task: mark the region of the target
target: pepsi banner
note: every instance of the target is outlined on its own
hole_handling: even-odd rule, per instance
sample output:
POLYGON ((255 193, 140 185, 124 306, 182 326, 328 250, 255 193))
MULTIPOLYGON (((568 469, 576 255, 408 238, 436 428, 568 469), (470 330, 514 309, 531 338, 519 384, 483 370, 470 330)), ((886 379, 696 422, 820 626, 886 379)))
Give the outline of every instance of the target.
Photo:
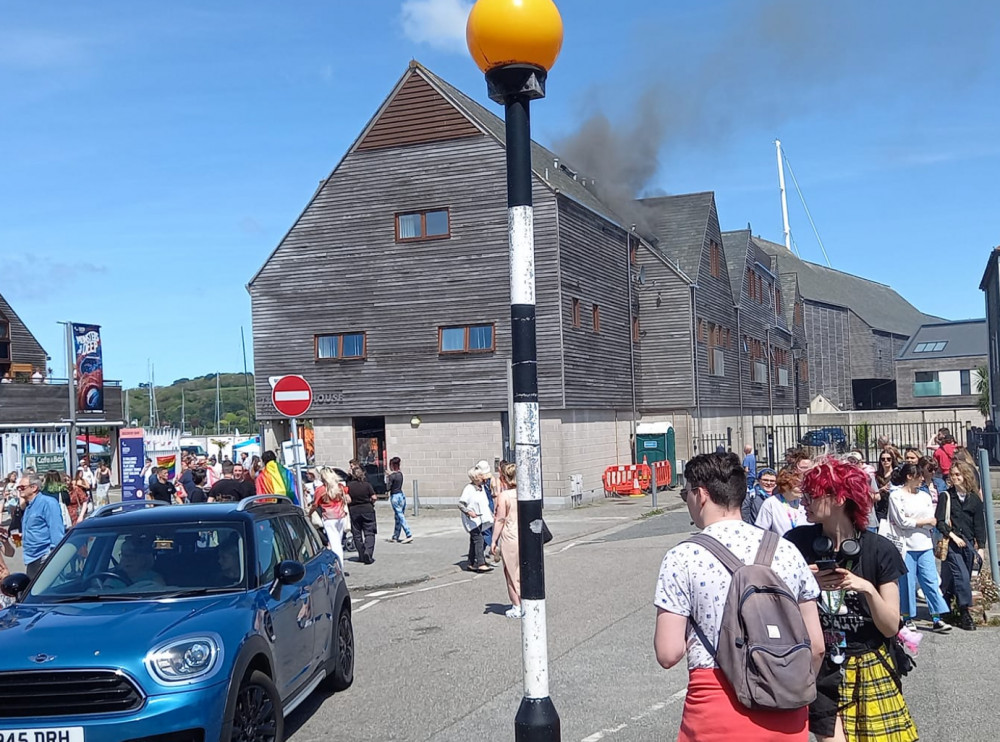
POLYGON ((72 324, 72 330, 76 361, 77 411, 83 413, 104 412, 103 395, 103 369, 100 327, 95 325, 72 324))

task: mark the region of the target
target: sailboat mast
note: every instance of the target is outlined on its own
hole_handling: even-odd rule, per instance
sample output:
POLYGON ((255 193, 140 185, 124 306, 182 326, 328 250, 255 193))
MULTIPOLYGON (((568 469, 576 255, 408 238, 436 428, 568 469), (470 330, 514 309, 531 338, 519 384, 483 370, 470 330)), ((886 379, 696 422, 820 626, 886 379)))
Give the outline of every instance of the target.
POLYGON ((777 138, 775 141, 779 181, 779 187, 783 221, 783 227, 784 243, 787 250, 791 251, 791 242, 787 203, 784 170, 784 164, 781 143, 777 138))

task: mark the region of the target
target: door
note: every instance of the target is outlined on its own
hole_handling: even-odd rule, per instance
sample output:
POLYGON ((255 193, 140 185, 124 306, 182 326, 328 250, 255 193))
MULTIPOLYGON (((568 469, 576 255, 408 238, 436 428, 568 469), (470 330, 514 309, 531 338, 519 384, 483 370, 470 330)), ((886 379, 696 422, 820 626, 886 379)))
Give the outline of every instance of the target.
POLYGON ((385 447, 386 438, 384 417, 356 417, 352 420, 355 436, 355 457, 365 471, 367 480, 378 494, 383 494, 387 493, 385 478, 387 462, 385 447))
POLYGON ((671 465, 671 479, 670 486, 672 487, 677 484, 679 474, 678 470, 678 463, 676 455, 675 429, 671 426, 666 433, 666 457, 671 465))
POLYGON ((325 659, 328 653, 333 618, 331 614, 330 577, 327 568, 331 561, 326 551, 317 537, 314 529, 301 512, 297 511, 290 515, 279 517, 284 528, 283 533, 291 545, 292 558, 304 565, 306 572, 304 581, 307 593, 305 614, 298 617, 300 622, 312 624, 312 644, 307 678, 311 676, 325 659))
POLYGON ((648 434, 639 433, 636 437, 636 459, 637 463, 647 463, 651 465, 656 462, 667 460, 666 435, 662 433, 648 434))
MULTIPOLYGON (((272 651, 275 673, 274 680, 282 699, 286 699, 309 677, 314 651, 314 628, 309 616, 308 572, 298 584, 282 585, 277 596, 269 593, 266 597, 266 606, 273 626, 272 651)), ((281 561, 295 558, 290 541, 281 531, 280 517, 256 522, 254 528, 258 572, 261 587, 268 591, 275 578, 277 566, 281 561)))

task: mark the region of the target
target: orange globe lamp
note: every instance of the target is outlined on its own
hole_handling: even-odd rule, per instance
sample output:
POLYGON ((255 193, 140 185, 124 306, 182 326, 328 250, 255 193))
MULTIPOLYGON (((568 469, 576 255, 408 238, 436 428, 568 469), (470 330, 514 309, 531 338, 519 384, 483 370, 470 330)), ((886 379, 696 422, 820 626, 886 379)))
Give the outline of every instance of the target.
POLYGON ((466 35, 468 47, 475 62, 484 73, 500 67, 515 65, 527 65, 548 71, 554 64, 561 49, 563 38, 563 25, 559 11, 552 0, 478 0, 471 10, 467 23, 466 35))

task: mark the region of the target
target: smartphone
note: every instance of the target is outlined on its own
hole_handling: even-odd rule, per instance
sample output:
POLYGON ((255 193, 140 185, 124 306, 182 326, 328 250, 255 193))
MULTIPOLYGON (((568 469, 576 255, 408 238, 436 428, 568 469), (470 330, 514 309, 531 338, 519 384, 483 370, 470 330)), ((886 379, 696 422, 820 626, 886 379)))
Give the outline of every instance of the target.
POLYGON ((838 565, 836 559, 822 559, 816 561, 815 564, 819 571, 826 571, 835 569, 838 565))

